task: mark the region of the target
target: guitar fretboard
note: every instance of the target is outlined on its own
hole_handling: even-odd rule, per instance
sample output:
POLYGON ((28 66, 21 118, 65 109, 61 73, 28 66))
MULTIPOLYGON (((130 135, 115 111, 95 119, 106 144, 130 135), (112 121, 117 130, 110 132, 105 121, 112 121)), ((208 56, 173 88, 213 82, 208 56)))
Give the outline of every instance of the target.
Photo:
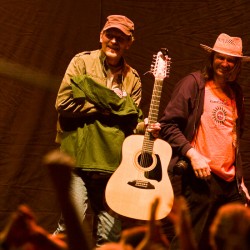
MULTIPOLYGON (((160 102, 162 89, 163 83, 163 79, 157 79, 156 77, 155 81, 152 95, 149 112, 148 118, 148 122, 149 124, 154 123, 156 123, 158 119, 158 115, 160 102)), ((154 141, 155 138, 148 132, 146 130, 143 143, 142 151, 145 152, 152 154, 154 141)))

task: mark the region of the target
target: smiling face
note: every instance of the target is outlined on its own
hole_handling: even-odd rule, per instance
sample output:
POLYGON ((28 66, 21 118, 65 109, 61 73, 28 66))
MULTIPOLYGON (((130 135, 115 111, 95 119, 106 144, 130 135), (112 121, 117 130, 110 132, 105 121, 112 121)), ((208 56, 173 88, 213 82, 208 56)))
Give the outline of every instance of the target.
POLYGON ((132 43, 132 39, 128 36, 123 33, 123 32, 116 28, 111 28, 109 29, 101 32, 100 37, 100 41, 102 45, 102 49, 105 54, 106 54, 107 60, 108 63, 114 66, 119 63, 120 60, 125 51, 129 49, 132 43))
POLYGON ((238 74, 238 70, 236 70, 237 61, 238 61, 236 57, 231 56, 219 53, 215 53, 214 55, 213 64, 214 78, 215 80, 226 81, 231 81, 235 79, 237 74, 238 74))

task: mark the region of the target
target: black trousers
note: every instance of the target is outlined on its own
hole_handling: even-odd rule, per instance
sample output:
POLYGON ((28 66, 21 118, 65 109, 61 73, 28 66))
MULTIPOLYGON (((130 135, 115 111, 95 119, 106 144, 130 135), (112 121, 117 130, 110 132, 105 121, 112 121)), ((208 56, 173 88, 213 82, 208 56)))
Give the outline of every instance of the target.
MULTIPOLYGON (((212 173, 210 180, 202 180, 197 178, 194 173, 192 168, 188 168, 182 177, 182 194, 186 199, 189 209, 192 223, 193 233, 199 250, 210 250, 209 239, 209 228, 219 208, 223 205, 229 203, 235 202, 244 203, 244 197, 239 192, 237 184, 236 179, 231 182, 227 182, 216 175, 212 173)), ((179 246, 178 238, 175 236, 172 241, 170 247, 171 250, 175 250, 180 249, 179 246)))

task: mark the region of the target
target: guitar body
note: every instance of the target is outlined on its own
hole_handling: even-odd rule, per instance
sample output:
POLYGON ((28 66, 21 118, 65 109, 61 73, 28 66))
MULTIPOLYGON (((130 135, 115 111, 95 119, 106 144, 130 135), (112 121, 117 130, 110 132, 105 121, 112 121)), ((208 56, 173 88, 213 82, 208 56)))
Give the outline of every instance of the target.
MULTIPOLYGON (((120 165, 110 178, 107 184, 105 192, 106 202, 110 209, 117 214, 127 217, 140 220, 150 220, 151 210, 151 206, 156 199, 160 200, 156 211, 155 218, 157 220, 163 219, 168 215, 172 208, 174 198, 172 186, 167 171, 172 154, 171 146, 167 142, 160 139, 156 139, 146 130, 144 135, 131 135, 124 140, 122 150, 122 160, 120 165)), ((170 59, 168 57, 166 49, 161 49, 154 58, 154 64, 151 68, 151 71, 155 77, 155 82, 149 111, 148 122, 148 126, 157 121, 161 92, 164 78, 169 75, 170 59)))
POLYGON ((105 193, 106 203, 113 212, 123 216, 140 220, 150 220, 151 204, 159 197, 159 205, 156 214, 156 220, 162 219, 168 215, 172 208, 174 196, 172 186, 168 175, 167 170, 172 154, 172 149, 168 143, 160 139, 155 139, 153 145, 153 151, 149 158, 143 166, 139 163, 144 156, 142 154, 142 148, 144 137, 143 135, 131 135, 124 140, 122 151, 122 160, 120 165, 110 178, 107 184, 105 193))

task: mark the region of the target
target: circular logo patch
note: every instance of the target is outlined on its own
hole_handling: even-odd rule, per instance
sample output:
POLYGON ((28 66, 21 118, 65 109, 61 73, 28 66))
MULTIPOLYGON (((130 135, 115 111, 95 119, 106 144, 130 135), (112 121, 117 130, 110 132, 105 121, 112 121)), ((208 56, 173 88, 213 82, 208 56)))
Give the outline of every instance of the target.
POLYGON ((213 119, 215 122, 220 124, 224 124, 224 123, 226 120, 226 115, 227 115, 226 111, 223 107, 219 106, 220 107, 216 107, 213 111, 212 115, 213 119))

